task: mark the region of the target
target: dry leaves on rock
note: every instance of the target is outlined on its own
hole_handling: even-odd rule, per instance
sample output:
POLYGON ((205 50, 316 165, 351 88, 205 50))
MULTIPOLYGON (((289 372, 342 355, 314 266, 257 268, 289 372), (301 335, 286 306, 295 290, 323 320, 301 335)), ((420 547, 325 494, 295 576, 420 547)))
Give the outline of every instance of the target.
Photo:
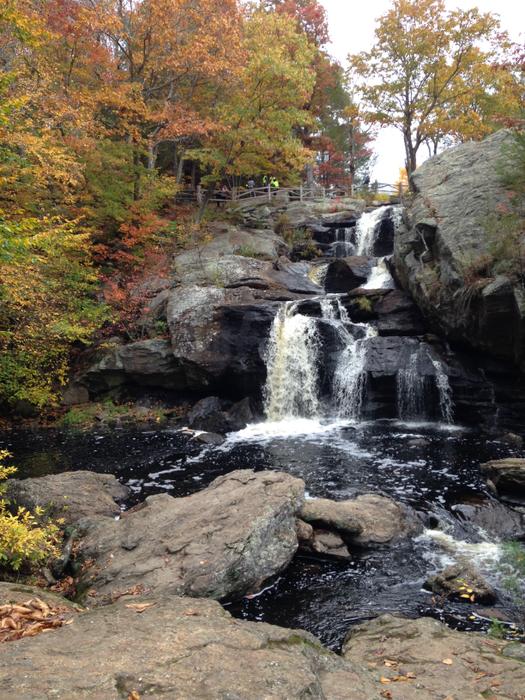
POLYGON ((0 606, 0 642, 14 641, 22 638, 35 636, 38 634, 72 623, 72 618, 66 619, 66 614, 72 612, 65 608, 57 607, 51 607, 39 598, 35 598, 20 604, 8 604, 0 606))

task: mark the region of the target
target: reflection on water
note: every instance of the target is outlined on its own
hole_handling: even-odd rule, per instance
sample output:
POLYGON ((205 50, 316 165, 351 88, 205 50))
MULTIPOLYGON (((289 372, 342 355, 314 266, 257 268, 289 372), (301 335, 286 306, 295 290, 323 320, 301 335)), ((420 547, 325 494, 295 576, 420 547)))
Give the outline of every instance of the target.
MULTIPOLYGON (((444 608, 436 607, 429 593, 421 589, 429 573, 462 554, 476 560, 490 580, 497 580, 497 556, 499 532, 495 518, 483 518, 484 530, 466 517, 458 504, 476 504, 477 509, 490 509, 494 503, 478 468, 481 461, 511 455, 512 449, 477 433, 443 425, 381 421, 373 423, 331 422, 298 419, 291 422, 258 424, 230 436, 222 446, 203 446, 176 430, 72 433, 53 430, 14 431, 0 435, 0 448, 10 449, 22 476, 39 475, 75 469, 86 469, 115 474, 133 489, 128 506, 153 493, 166 492, 178 497, 200 490, 218 476, 236 469, 278 469, 303 478, 309 495, 341 499, 365 492, 381 492, 417 510, 425 534, 395 546, 354 552, 350 562, 322 561, 298 556, 286 572, 259 595, 228 604, 234 615, 310 630, 333 647, 339 646, 349 626, 383 611, 440 616, 456 627, 474 629, 486 625, 486 621, 472 615, 477 606, 447 603, 444 608)), ((506 509, 498 504, 498 512, 505 517, 506 509)))

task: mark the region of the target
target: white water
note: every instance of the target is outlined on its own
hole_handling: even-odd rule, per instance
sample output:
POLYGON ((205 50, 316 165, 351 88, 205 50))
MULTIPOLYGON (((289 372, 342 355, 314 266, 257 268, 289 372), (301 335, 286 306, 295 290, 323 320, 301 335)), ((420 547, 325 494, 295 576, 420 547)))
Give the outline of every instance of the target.
POLYGON ((310 417, 318 415, 320 410, 318 396, 318 371, 317 362, 320 343, 316 319, 297 313, 297 302, 286 302, 274 319, 266 355, 267 373, 264 401, 267 418, 272 421, 278 421, 287 418, 310 417))
POLYGON ((439 551, 433 551, 431 555, 434 560, 434 563, 440 567, 444 567, 457 562, 462 559, 467 559, 471 562, 474 562, 481 570, 490 570, 494 565, 498 563, 502 555, 502 549, 500 543, 492 542, 471 543, 461 540, 456 540, 448 533, 441 530, 433 529, 426 529, 415 541, 433 543, 439 547, 439 551))
POLYGON ((364 330, 364 337, 356 339, 347 330, 347 344, 339 357, 334 376, 334 401, 339 416, 357 420, 361 417, 361 411, 365 392, 366 380, 366 374, 364 370, 366 359, 367 341, 377 335, 377 331, 369 324, 352 324, 355 330, 360 327, 364 330))
POLYGON ((442 363, 438 359, 431 358, 431 360, 436 372, 436 383, 439 394, 439 402, 442 419, 447 423, 453 423, 454 419, 454 411, 453 406, 452 393, 448 377, 444 371, 442 363))
POLYGON ((353 255, 355 249, 354 244, 352 241, 352 237, 354 233, 354 228, 343 228, 337 229, 336 236, 336 241, 332 247, 334 251, 334 257, 340 258, 353 255))
POLYGON ((419 368, 420 346, 416 352, 411 353, 409 360, 406 367, 398 371, 396 380, 397 386, 397 399, 398 415, 401 420, 412 420, 425 417, 425 377, 420 374, 419 368))
POLYGON ((373 267, 366 283, 361 287, 364 289, 371 289, 375 290, 384 289, 395 289, 395 283, 387 265, 386 258, 382 257, 377 260, 377 264, 373 267))
POLYGON ((356 255, 373 255, 373 248, 375 240, 375 236, 377 228, 384 215, 385 207, 379 207, 368 213, 364 212, 357 222, 356 229, 356 255))

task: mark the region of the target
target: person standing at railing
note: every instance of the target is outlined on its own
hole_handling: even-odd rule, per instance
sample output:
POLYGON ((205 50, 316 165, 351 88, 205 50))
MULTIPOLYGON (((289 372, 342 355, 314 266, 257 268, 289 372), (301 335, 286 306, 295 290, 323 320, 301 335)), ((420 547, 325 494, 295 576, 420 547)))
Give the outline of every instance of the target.
POLYGON ((247 188, 250 193, 250 197, 255 197, 255 190, 254 192, 255 186, 255 181, 252 176, 247 182, 247 188))
POLYGON ((273 191, 274 190, 278 190, 279 188, 279 182, 277 178, 276 177, 272 177, 270 180, 270 185, 273 191))

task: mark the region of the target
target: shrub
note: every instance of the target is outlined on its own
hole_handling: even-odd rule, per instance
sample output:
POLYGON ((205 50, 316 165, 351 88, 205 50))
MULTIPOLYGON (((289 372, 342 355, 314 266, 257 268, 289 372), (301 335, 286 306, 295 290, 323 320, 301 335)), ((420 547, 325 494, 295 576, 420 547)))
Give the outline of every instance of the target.
POLYGON ((9 503, 5 497, 6 486, 3 482, 16 472, 16 467, 4 465, 4 460, 9 457, 9 452, 0 449, 0 567, 17 571, 24 567, 31 567, 45 562, 50 558, 59 555, 58 545, 60 533, 59 524, 44 520, 44 511, 40 508, 36 508, 34 513, 20 506, 13 514, 9 508, 9 503))

